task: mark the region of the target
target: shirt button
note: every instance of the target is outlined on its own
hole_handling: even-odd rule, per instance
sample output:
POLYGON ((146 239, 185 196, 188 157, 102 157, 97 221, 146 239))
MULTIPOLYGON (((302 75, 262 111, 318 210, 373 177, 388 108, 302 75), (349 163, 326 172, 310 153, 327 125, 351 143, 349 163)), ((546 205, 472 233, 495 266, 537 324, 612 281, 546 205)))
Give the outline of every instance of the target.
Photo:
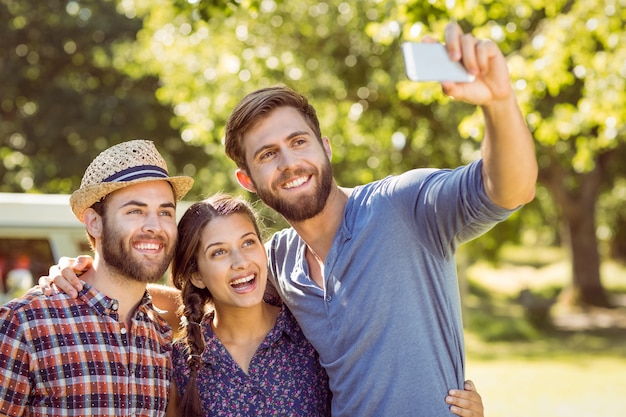
POLYGON ((122 328, 121 329, 121 334, 125 335, 127 332, 126 328, 124 327, 122 328))
POLYGON ((327 301, 325 302, 330 302, 332 300, 332 296, 330 295, 326 295, 325 300, 327 301))
POLYGON ((117 311, 118 307, 118 303, 117 302, 113 302, 111 305, 111 309, 115 311, 117 311))

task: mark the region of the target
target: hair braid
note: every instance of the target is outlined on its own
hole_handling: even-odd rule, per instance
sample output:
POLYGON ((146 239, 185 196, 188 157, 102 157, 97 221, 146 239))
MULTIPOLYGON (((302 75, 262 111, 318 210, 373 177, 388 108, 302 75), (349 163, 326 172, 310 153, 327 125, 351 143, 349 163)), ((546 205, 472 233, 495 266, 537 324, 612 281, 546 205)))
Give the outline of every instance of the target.
POLYGON ((180 309, 181 315, 185 317, 188 323, 185 327, 184 337, 189 355, 187 361, 188 366, 190 370, 190 378, 185 390, 179 406, 179 415, 186 417, 202 417, 206 414, 201 405, 199 393, 197 385, 197 379, 198 371, 202 368, 203 364, 201 356, 205 348, 205 342, 203 337, 201 324, 205 311, 205 307, 210 299, 207 289, 199 289, 188 282, 183 285, 181 293, 183 304, 180 309))

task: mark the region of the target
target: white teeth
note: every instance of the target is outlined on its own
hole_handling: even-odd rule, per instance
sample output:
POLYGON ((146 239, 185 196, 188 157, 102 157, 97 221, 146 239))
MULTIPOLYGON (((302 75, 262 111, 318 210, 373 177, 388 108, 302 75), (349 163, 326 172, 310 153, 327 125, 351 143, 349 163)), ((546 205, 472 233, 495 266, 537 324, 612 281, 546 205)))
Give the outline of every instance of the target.
POLYGON ((286 189, 297 187, 305 183, 308 179, 307 177, 301 177, 299 178, 286 183, 284 187, 284 188, 288 188, 286 189))
POLYGON ((233 281, 229 284, 232 286, 246 283, 252 281, 254 278, 254 274, 251 274, 247 276, 233 281))
POLYGON ((160 245, 156 244, 144 243, 142 244, 137 244, 135 247, 140 250, 158 250, 160 245))

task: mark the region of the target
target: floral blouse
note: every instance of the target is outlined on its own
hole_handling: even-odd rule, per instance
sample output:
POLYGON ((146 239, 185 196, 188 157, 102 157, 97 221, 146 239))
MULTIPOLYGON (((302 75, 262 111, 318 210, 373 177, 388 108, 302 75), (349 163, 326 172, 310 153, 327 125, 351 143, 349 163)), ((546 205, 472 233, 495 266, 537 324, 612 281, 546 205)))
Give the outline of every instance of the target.
MULTIPOLYGON (((291 312, 283 305, 273 329, 268 333, 251 360, 249 374, 245 373, 233 359, 211 329, 212 314, 206 317, 202 324, 206 347, 202 355, 203 367, 198 371, 197 384, 203 409, 206 416, 330 416, 331 395, 329 390, 327 374, 321 366, 316 351, 306 339, 291 312)), ((187 351, 183 340, 178 340, 173 347, 174 379, 181 397, 189 380, 190 371, 187 365, 187 351)))

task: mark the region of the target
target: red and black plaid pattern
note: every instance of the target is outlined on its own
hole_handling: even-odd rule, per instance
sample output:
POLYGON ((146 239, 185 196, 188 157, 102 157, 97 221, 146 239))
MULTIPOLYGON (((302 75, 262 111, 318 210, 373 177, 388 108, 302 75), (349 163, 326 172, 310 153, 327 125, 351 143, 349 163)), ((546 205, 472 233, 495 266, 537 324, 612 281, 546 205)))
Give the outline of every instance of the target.
POLYGON ((74 300, 61 293, 47 298, 37 290, 32 290, 24 296, 8 303, 0 308, 0 373, 2 380, 0 387, 0 414, 39 416, 164 416, 172 376, 171 353, 171 330, 153 308, 150 296, 146 293, 135 313, 130 327, 119 321, 116 302, 86 285, 78 299, 74 300))

